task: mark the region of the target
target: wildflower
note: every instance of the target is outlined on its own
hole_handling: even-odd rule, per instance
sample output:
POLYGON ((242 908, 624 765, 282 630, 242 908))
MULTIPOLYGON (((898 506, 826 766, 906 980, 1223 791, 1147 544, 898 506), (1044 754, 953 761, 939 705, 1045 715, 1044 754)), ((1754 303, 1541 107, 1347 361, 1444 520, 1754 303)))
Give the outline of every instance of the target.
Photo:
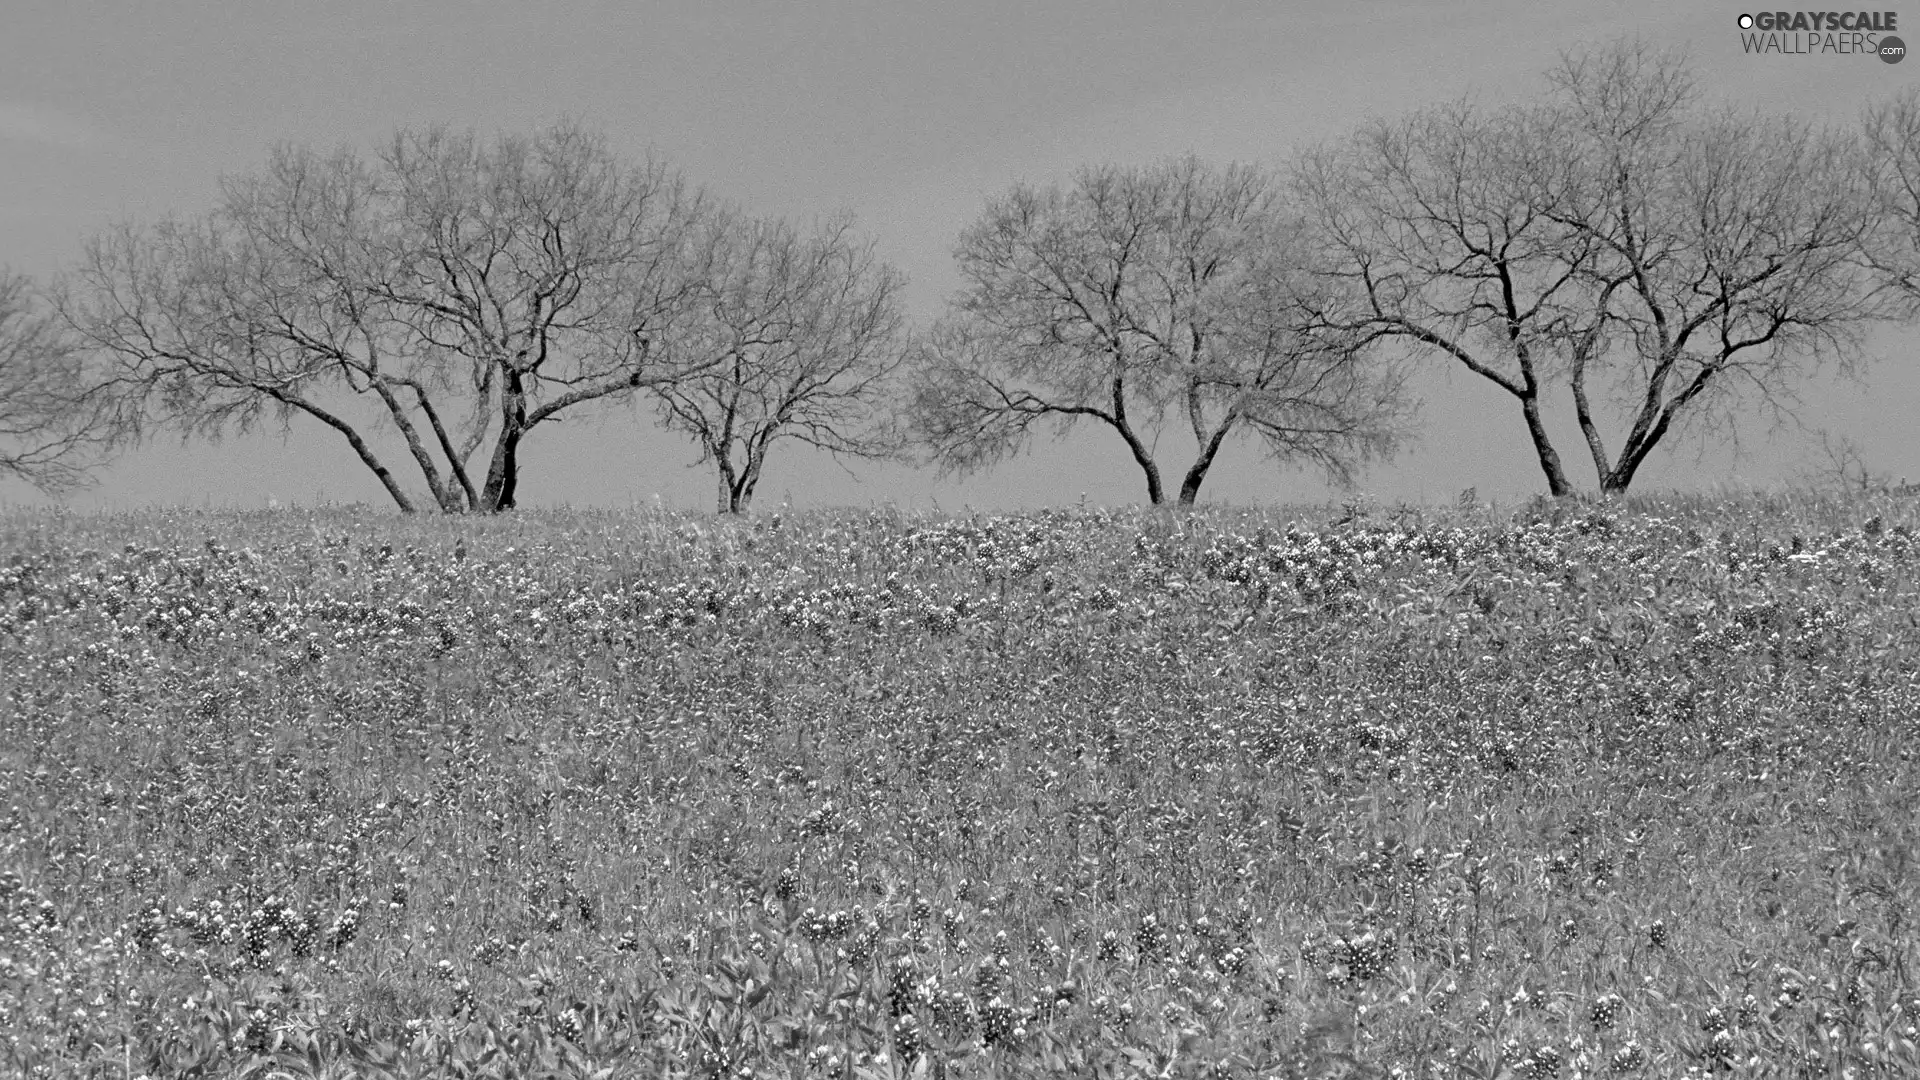
POLYGON ((994 996, 982 1007, 981 1014, 984 1043, 989 1046, 1006 1043, 1014 1033, 1012 1010, 1000 997, 994 996))
POLYGON ((1135 933, 1135 944, 1137 953, 1144 959, 1152 956, 1164 946, 1166 941, 1165 931, 1160 927, 1156 916, 1152 914, 1144 914, 1135 933))
POLYGON ((1006 961, 984 958, 975 971, 976 995, 984 999, 995 997, 1006 986, 1006 961))
POLYGON ((1623 1002, 1618 995, 1608 994, 1600 997, 1593 1004, 1590 1010, 1590 1021, 1596 1030, 1609 1030, 1616 1024, 1623 1002))
POLYGON ((1782 979, 1776 1001, 1780 1007, 1785 1008, 1797 1004, 1804 994, 1804 986, 1798 979, 1787 977, 1782 979))
POLYGON ((279 910, 272 908, 257 909, 245 922, 242 930, 243 946, 247 952, 255 954, 264 953, 268 948, 270 934, 279 927, 279 910))
POLYGON ((353 941, 357 933, 358 913, 355 908, 349 907, 337 916, 329 930, 327 937, 329 947, 336 951, 343 949, 353 941))
POLYGON ((845 953, 849 966, 862 970, 870 964, 880 941, 880 930, 877 924, 869 922, 853 940, 845 953))
POLYGON ((1349 973, 1357 981, 1369 981, 1383 973, 1392 953, 1391 942, 1379 938, 1370 930, 1349 941, 1336 939, 1336 955, 1341 956, 1349 973))
POLYGON ((1432 873, 1434 864, 1432 856, 1425 847, 1417 847, 1410 855, 1405 865, 1406 872, 1409 880, 1415 883, 1424 882, 1432 873))
POLYGON ((250 1010, 247 1024, 242 1035, 243 1047, 257 1053, 265 1050, 270 1036, 272 1019, 267 1010, 263 1009, 250 1010))
MULTIPOLYGON (((474 961, 482 965, 490 965, 505 957, 508 950, 507 941, 497 936, 476 946, 472 953, 474 961)), ((633 952, 637 951, 638 945, 636 940, 633 952)))
POLYGON ((811 905, 801 913, 797 925, 802 936, 812 943, 819 944, 829 937, 830 926, 828 918, 811 905))
POLYGON ((1649 928, 1648 932, 1650 944, 1656 948, 1665 946, 1669 939, 1668 930, 1663 920, 1655 920, 1649 928))
POLYGON ((915 965, 912 955, 903 955, 894 961, 889 979, 889 1003, 892 1016, 899 1017, 911 1011, 914 987, 915 965))
POLYGON ((910 1064, 920 1056, 925 1046, 924 1040, 915 1018, 910 1012, 898 1017, 893 1026, 893 1036, 903 1062, 910 1064))
POLYGON ((289 908, 284 910, 280 921, 283 932, 289 941, 294 957, 303 959, 310 955, 319 934, 318 915, 310 914, 300 915, 289 908))
POLYGON ((1236 946, 1220 957, 1218 962, 1222 971, 1229 976, 1237 976, 1245 971, 1248 961, 1248 956, 1243 948, 1236 946))
POLYGON ((934 995, 931 1008, 935 1022, 955 1037, 965 1037, 970 1023, 970 1002, 964 993, 956 990, 934 995))
POLYGON ((1731 1032, 1723 1028, 1714 1032, 1708 1046, 1708 1053, 1722 1068, 1731 1066, 1735 1053, 1731 1032))

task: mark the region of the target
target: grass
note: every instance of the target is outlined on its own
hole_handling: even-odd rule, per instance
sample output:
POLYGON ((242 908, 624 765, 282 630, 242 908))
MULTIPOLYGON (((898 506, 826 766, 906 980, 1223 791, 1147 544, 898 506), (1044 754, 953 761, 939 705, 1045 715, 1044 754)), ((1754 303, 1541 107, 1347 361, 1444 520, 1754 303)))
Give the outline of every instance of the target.
POLYGON ((880 511, 747 518, 559 512, 452 521, 357 512, 12 514, 0 523, 0 1073, 29 1077, 1461 1076, 1916 1075, 1915 762, 1920 676, 1915 503, 1798 493, 1513 508, 1142 511, 935 517, 880 511))

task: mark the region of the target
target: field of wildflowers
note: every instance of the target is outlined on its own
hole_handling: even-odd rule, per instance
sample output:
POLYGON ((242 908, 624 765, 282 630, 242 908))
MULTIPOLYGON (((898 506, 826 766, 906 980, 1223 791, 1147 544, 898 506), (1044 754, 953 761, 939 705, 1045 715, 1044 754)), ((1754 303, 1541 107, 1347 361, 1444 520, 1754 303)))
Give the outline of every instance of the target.
POLYGON ((716 522, 672 515, 524 512, 490 520, 416 520, 354 511, 90 516, 14 511, 0 525, 0 1074, 23 1077, 1491 1077, 1920 1076, 1916 736, 1920 731, 1920 505, 1804 494, 1448 511, 1067 511, 993 517, 840 512, 716 522))

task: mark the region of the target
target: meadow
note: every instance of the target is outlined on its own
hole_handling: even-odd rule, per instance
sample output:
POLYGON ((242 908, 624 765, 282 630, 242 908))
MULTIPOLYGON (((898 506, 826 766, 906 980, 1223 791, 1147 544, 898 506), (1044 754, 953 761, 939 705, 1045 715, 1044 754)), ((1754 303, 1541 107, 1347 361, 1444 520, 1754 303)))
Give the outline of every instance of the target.
POLYGON ((1920 733, 1920 503, 1802 492, 1492 508, 1033 512, 1029 514, 765 513, 733 522, 661 513, 522 511, 487 519, 409 519, 371 511, 7 513, 0 531, 0 1074, 23 1077, 1595 1077, 1920 1075, 1914 736, 1920 733))

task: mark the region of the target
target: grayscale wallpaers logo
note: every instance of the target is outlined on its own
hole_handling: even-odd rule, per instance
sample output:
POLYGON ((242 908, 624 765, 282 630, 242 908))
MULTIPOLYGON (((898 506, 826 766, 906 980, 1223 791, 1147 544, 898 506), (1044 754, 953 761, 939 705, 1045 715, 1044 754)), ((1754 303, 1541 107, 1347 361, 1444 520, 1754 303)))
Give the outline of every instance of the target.
POLYGON ((1743 51, 1751 54, 1876 56, 1885 64, 1899 63, 1907 54, 1902 40, 1892 33, 1897 29, 1897 12, 1773 11, 1739 15, 1737 20, 1743 51))

